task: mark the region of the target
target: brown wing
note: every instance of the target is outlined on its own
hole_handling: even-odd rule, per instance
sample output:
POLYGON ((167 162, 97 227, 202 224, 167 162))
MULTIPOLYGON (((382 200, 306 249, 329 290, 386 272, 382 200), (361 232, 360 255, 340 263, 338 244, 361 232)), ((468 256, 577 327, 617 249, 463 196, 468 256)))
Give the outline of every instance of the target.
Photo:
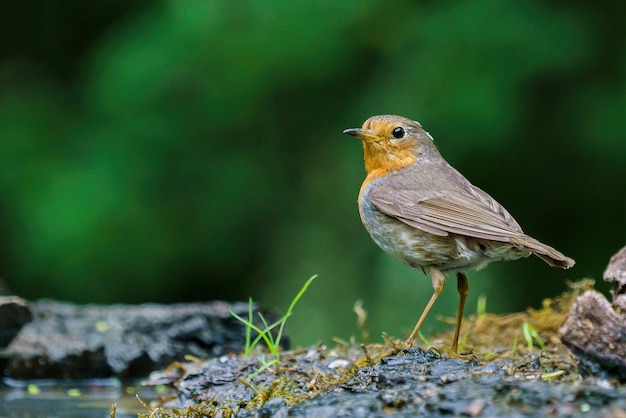
POLYGON ((451 192, 443 192, 425 193, 414 190, 396 190, 386 193, 377 188, 370 192, 370 197, 372 201, 380 211, 420 230, 442 236, 446 236, 451 233, 484 239, 507 242, 511 239, 525 236, 520 227, 506 210, 493 199, 481 190, 476 188, 467 193, 451 192))

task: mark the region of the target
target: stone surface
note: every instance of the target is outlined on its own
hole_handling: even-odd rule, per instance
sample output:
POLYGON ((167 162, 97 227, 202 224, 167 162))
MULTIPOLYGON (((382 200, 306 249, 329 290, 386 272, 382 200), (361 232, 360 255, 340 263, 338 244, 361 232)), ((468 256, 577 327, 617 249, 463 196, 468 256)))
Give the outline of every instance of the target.
POLYGON ((482 364, 476 361, 445 357, 418 349, 408 349, 398 354, 383 357, 377 364, 350 369, 363 361, 346 354, 347 361, 352 365, 342 371, 329 369, 332 362, 324 351, 319 351, 317 356, 308 356, 302 353, 284 353, 283 368, 276 373, 266 371, 250 379, 255 359, 232 356, 213 360, 199 366, 175 382, 179 395, 173 406, 186 406, 189 416, 284 417, 290 416, 315 417, 409 417, 490 416, 531 417, 561 416, 576 417, 612 417, 626 409, 626 389, 606 383, 593 384, 579 381, 560 381, 544 374, 547 367, 539 354, 528 360, 526 369, 511 367, 514 361, 504 361, 482 364), (316 383, 330 379, 331 383, 325 390, 321 385, 316 391, 316 383))
MULTIPOLYGON (((22 326, 18 333, 4 349, 0 350, 0 369, 5 377, 16 379, 74 379, 97 378, 114 376, 126 378, 147 376, 151 371, 165 367, 173 361, 182 360, 187 355, 205 359, 241 351, 245 343, 244 326, 229 314, 229 305, 239 315, 247 317, 249 304, 218 302, 164 305, 152 304, 139 305, 79 306, 67 303, 43 301, 28 303, 28 310, 32 315, 32 321, 22 326)), ((21 318, 28 318, 28 314, 14 307, 14 312, 20 312, 21 318)), ((274 322, 276 316, 264 311, 264 316, 274 322)), ((0 331, 0 335, 8 335, 7 327, 0 331)))
POLYGON ((615 378, 626 382, 626 246, 612 256, 603 275, 605 281, 615 283, 615 287, 612 291, 613 305, 601 293, 591 290, 587 291, 581 295, 571 307, 558 333, 560 340, 569 348, 579 361, 579 369, 581 374, 609 378, 615 378))
POLYGON ((2 296, 0 299, 0 348, 6 347, 15 337, 19 332, 23 326, 32 320, 33 315, 26 301, 18 297, 12 296, 2 296))
POLYGON ((579 369, 582 374, 610 378, 616 378, 622 381, 626 381, 626 316, 615 312, 606 298, 597 291, 588 291, 581 295, 571 308, 559 332, 560 339, 572 352, 580 362, 579 369))
POLYGON ((613 305, 619 312, 626 313, 626 245, 614 255, 611 258, 607 267, 604 272, 603 277, 604 281, 616 283, 614 289, 612 289, 613 305))

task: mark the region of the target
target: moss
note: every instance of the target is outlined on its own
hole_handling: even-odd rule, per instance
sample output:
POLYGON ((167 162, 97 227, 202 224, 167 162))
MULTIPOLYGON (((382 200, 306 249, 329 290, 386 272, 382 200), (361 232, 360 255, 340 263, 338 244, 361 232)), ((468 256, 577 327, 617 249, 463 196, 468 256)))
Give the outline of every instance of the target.
MULTIPOLYGON (((139 417, 169 418, 174 417, 230 417, 243 410, 257 410, 273 399, 279 398, 289 407, 340 387, 356 377, 361 370, 378 364, 382 358, 399 354, 404 348, 403 341, 385 336, 384 344, 360 344, 336 340, 333 349, 322 345, 306 349, 292 350, 281 353, 280 367, 250 377, 254 370, 254 357, 233 356, 234 369, 241 374, 231 383, 239 397, 228 397, 220 393, 210 394, 210 386, 202 386, 191 400, 197 403, 187 408, 150 407, 144 404, 150 413, 139 417)), ((544 300, 542 309, 504 315, 498 315, 481 312, 464 320, 461 345, 462 350, 466 350, 460 357, 469 357, 481 363, 495 363, 509 374, 526 374, 536 376, 539 372, 541 379, 548 381, 560 381, 577 379, 576 364, 558 338, 557 331, 570 307, 580 293, 593 287, 593 280, 585 280, 570 284, 571 290, 558 297, 544 300), (541 349, 533 338, 530 346, 524 336, 524 324, 535 331, 545 343, 545 349, 541 349)), ((431 338, 430 343, 437 347, 448 347, 452 344, 453 330, 444 334, 431 338)), ((179 363, 175 367, 184 369, 185 365, 179 363)))

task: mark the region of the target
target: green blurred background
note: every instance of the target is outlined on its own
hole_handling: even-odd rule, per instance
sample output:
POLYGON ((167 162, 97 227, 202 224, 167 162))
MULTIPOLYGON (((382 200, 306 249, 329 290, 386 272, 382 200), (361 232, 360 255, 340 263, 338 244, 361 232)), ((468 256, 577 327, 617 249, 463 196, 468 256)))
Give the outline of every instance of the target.
MULTIPOLYGON (((362 298, 374 341, 384 331, 401 338, 412 326, 432 292, 430 279, 390 258, 375 246, 360 223, 355 200, 364 174, 360 141, 340 133, 375 114, 393 113, 419 120, 434 137, 445 159, 507 207, 527 233, 576 258, 577 266, 569 272, 550 268, 537 258, 493 265, 471 274, 467 314, 475 310, 477 295, 486 294, 488 312, 520 311, 564 290, 566 279, 600 278, 610 256, 625 244, 626 212, 624 73, 624 1, 455 1, 206 1, 10 1, 0 5, 0 273, 6 290, 30 299, 53 298, 85 303, 172 302, 215 299, 246 300, 249 296, 282 312, 308 277, 319 274, 287 325, 294 342, 301 345, 360 334, 352 308, 355 301, 362 298)), ((443 327, 436 315, 454 316, 458 298, 455 280, 451 280, 426 325, 427 334, 443 327)))

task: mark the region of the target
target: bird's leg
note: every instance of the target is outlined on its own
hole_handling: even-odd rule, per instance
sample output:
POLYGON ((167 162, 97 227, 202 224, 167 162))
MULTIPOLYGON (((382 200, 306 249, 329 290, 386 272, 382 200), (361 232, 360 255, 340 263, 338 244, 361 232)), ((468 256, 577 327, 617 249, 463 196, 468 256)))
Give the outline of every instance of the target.
POLYGON ((430 299, 422 313, 413 330, 407 339, 404 345, 408 348, 411 348, 416 337, 424 321, 435 302, 443 290, 445 283, 445 277, 441 271, 434 267, 430 266, 423 269, 431 278, 433 285, 434 291, 430 299))
POLYGON ((457 315, 456 326, 453 343, 451 350, 451 355, 456 355, 458 350, 458 342, 460 331, 461 324, 463 317, 463 312, 466 298, 469 292, 468 282, 466 277, 463 273, 459 272, 457 274, 457 287, 460 297, 457 315))

